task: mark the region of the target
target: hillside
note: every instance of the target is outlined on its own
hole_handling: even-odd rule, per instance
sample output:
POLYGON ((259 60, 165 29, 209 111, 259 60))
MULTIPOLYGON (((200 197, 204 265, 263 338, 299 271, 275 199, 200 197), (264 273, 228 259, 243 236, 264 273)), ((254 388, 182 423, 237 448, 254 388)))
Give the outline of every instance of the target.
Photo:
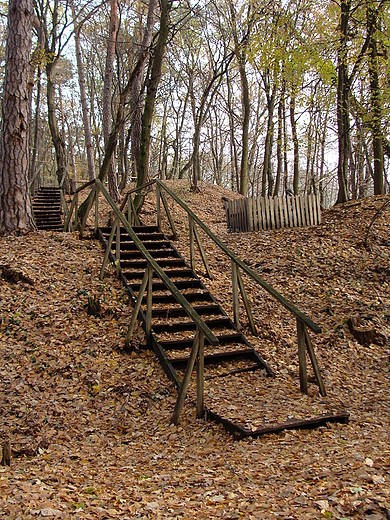
MULTIPOLYGON (((76 518, 247 519, 270 518, 299 519, 328 518, 386 519, 390 517, 389 383, 390 311, 390 206, 376 219, 368 239, 369 251, 363 247, 367 227, 387 197, 375 197, 326 210, 320 227, 241 234, 227 234, 222 196, 238 197, 225 189, 201 183, 198 195, 189 191, 186 181, 168 183, 209 227, 268 282, 310 316, 322 329, 322 333, 312 338, 328 394, 325 403, 350 412, 350 424, 333 424, 314 430, 289 431, 236 441, 220 425, 196 419, 193 403, 188 398, 179 427, 168 426, 177 394, 152 353, 143 350, 124 353, 123 346, 130 314, 128 299, 111 267, 102 283, 98 277, 103 256, 101 244, 88 239, 79 240, 77 234, 38 233, 24 237, 0 238, 2 277, 0 281, 0 343, 3 362, 0 368, 0 444, 10 437, 13 453, 11 467, 0 467, 0 510, 5 518, 70 517, 76 518), (362 347, 351 334, 346 323, 351 315, 359 315, 363 327, 376 330, 376 342, 362 347), (90 317, 86 311, 88 295, 101 297, 102 317, 90 317), (27 278, 16 283, 7 280, 4 265, 21 271, 27 278)), ((294 320, 255 284, 245 280, 259 336, 251 337, 242 308, 243 326, 251 342, 276 373, 282 391, 291 387, 298 397, 293 414, 317 397, 312 387, 309 398, 300 396, 294 320)), ((231 316, 230 264, 209 239, 202 234, 214 280, 203 279, 231 316)), ((188 258, 188 225, 183 210, 169 202, 180 236, 175 246, 188 258)), ((276 414, 282 411, 283 394, 263 395, 264 406, 276 414)), ((144 204, 143 221, 154 221, 155 206, 151 195, 144 204)), ((240 395, 236 407, 245 407, 260 394, 254 387, 251 395, 240 395)), ((144 343, 143 331, 136 329, 136 344, 144 343)), ((105 211, 100 220, 105 223, 109 217, 105 211)), ((206 393, 206 403, 215 398, 206 393)), ((198 257, 200 275, 204 270, 198 257)))

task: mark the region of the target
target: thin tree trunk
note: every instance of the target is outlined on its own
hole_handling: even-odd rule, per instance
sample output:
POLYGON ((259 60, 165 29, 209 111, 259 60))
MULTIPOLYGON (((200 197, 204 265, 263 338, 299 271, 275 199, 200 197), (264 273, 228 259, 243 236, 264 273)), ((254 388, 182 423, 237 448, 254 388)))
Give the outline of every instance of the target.
MULTIPOLYGON (((374 166, 374 194, 384 194, 384 171, 382 138, 382 107, 380 86, 379 84, 377 43, 374 34, 370 39, 368 61, 370 84, 371 106, 371 124, 373 144, 374 166)), ((377 13, 374 6, 368 3, 367 8, 367 22, 368 32, 373 34, 377 23, 377 13)))
POLYGON ((297 133, 297 129, 295 117, 295 103, 296 101, 294 92, 291 93, 290 108, 290 115, 292 134, 294 149, 294 155, 293 178, 293 187, 294 195, 299 195, 299 145, 297 133))
POLYGON ((282 110, 282 99, 280 99, 278 106, 278 125, 277 148, 277 171, 276 175, 275 186, 273 194, 274 197, 278 196, 280 187, 281 176, 283 169, 282 142, 283 144, 283 133, 282 110))
MULTIPOLYGON (((118 21, 117 14, 117 0, 111 0, 110 3, 111 7, 110 18, 109 35, 107 49, 105 72, 103 94, 103 131, 105 146, 106 148, 107 146, 111 129, 111 124, 112 114, 111 110, 113 70, 114 62, 118 21)), ((115 165, 114 156, 112 156, 111 162, 109 167, 108 176, 109 191, 111 196, 115 202, 119 202, 120 196, 118 188, 118 184, 115 165)))
POLYGON ((71 0, 71 5, 74 27, 75 44, 78 79, 80 91, 80 96, 82 111, 85 140, 85 144, 87 157, 88 171, 88 177, 90 181, 96 178, 95 168, 95 160, 92 140, 92 136, 89 113, 86 90, 86 86, 84 70, 81 53, 80 37, 81 25, 77 24, 76 13, 74 4, 74 0, 71 0))

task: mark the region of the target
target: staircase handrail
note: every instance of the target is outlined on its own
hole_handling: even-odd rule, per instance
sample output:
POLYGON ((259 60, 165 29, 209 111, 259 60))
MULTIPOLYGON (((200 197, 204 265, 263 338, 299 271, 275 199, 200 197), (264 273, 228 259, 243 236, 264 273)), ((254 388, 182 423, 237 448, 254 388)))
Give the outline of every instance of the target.
POLYGON ((112 209, 114 213, 134 242, 137 247, 153 270, 159 277, 163 281, 165 285, 195 324, 203 333, 211 345, 218 345, 219 341, 210 329, 198 314, 191 306, 187 300, 180 292, 174 284, 157 263, 144 246, 125 217, 116 204, 103 185, 97 178, 95 181, 95 185, 103 195, 112 209))
POLYGON ((156 185, 166 191, 168 195, 176 201, 187 213, 219 247, 222 250, 245 272, 260 285, 274 298, 278 301, 288 310, 315 333, 320 333, 322 329, 291 302, 264 280, 252 269, 247 265, 224 244, 202 221, 188 206, 159 179, 156 179, 156 185))

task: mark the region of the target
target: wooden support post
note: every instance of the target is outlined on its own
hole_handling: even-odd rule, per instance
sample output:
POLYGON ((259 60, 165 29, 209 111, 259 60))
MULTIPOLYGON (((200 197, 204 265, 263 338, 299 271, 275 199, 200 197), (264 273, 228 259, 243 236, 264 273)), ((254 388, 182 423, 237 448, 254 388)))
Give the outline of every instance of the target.
POLYGON ((121 247, 120 232, 121 229, 119 220, 117 220, 116 240, 116 264, 115 262, 116 268, 116 275, 118 279, 120 275, 120 252, 121 247))
POLYGON ((183 380, 179 390, 178 396, 175 407, 171 422, 176 425, 178 424, 181 411, 183 407, 188 387, 195 363, 199 347, 199 340, 200 338, 199 329, 197 328, 192 347, 189 360, 188 362, 183 380))
POLYGON ((130 225, 135 225, 140 226, 141 224, 137 213, 135 209, 134 202, 131 196, 131 194, 129 194, 131 208, 132 210, 132 216, 133 224, 130 225))
POLYGON ((165 195, 162 191, 161 193, 161 199, 163 203, 166 213, 172 232, 172 240, 176 240, 177 238, 177 234, 173 219, 171 214, 169 208, 165 195))
POLYGON ((104 272, 108 261, 109 253, 110 253, 114 237, 119 221, 117 217, 112 227, 107 246, 105 252, 103 261, 102 266, 100 272, 99 279, 102 280, 104 276, 104 272))
POLYGON ((127 197, 127 220, 130 225, 133 225, 132 218, 131 200, 131 196, 128 192, 127 197))
POLYGON ((190 252, 190 262, 191 268, 194 272, 195 270, 195 261, 194 240, 194 223, 193 219, 190 215, 189 217, 189 232, 190 252))
MULTIPOLYGON (((78 194, 76 192, 73 199, 68 213, 65 221, 63 231, 65 232, 71 229, 70 224, 71 226, 71 219, 73 211, 77 202, 77 196, 78 194)), ((77 225, 77 216, 76 214, 75 224, 77 225)))
POLYGON ((94 232, 95 236, 97 235, 98 227, 99 206, 99 191, 97 187, 96 186, 95 205, 95 223, 94 232))
POLYGON ((91 198, 88 204, 83 220, 79 234, 80 239, 82 238, 86 225, 87 219, 93 203, 97 192, 97 188, 96 185, 92 191, 92 193, 91 198))
POLYGON ((236 324, 237 328, 240 328, 239 317, 239 313, 238 290, 238 283, 237 266, 236 262, 232 259, 231 266, 232 264, 232 279, 233 301, 233 307, 234 323, 236 324))
POLYGON ((197 376, 197 417, 202 418, 205 412, 204 407, 204 333, 200 330, 199 337, 199 344, 197 356, 196 360, 197 376))
POLYGON ((142 301, 148 281, 149 277, 149 270, 147 269, 144 276, 141 284, 136 302, 134 308, 130 323, 127 332, 125 340, 125 344, 126 348, 129 348, 132 335, 137 318, 141 307, 142 301))
POLYGON ((70 219, 71 215, 69 210, 68 209, 67 203, 62 189, 60 191, 61 202, 66 220, 68 220, 68 215, 69 217, 69 222, 68 227, 69 225, 69 230, 73 232, 73 227, 71 221, 70 223, 70 219))
POLYGON ((305 326, 303 322, 297 317, 297 330, 298 348, 299 366, 300 388, 302 393, 308 394, 307 369, 306 356, 305 333, 305 329, 304 331, 305 326))
POLYGON ((306 345, 309 355, 313 368, 316 377, 320 392, 320 394, 324 397, 326 396, 326 392, 318 364, 312 344, 310 338, 308 331, 306 326, 304 324, 304 329, 305 335, 306 345))
POLYGON ((160 197, 161 191, 160 187, 157 183, 156 186, 156 196, 157 214, 157 225, 160 230, 161 228, 161 201, 160 197))
POLYGON ((196 226, 194 222, 193 226, 194 234, 202 259, 203 262, 206 270, 207 275, 209 279, 212 279, 211 271, 208 262, 202 243, 196 226))
POLYGON ((148 339, 151 333, 152 323, 152 315, 153 297, 152 299, 153 293, 152 294, 153 286, 153 270, 149 263, 147 267, 148 277, 147 300, 146 323, 146 334, 148 339))
POLYGON ((250 306, 249 300, 248 300, 245 289, 240 271, 238 267, 237 268, 237 277, 240 290, 243 301, 246 311, 250 325, 253 335, 257 336, 257 332, 254 321, 250 306))
POLYGON ((74 197, 75 201, 75 210, 74 226, 76 230, 78 226, 78 192, 76 192, 74 197))

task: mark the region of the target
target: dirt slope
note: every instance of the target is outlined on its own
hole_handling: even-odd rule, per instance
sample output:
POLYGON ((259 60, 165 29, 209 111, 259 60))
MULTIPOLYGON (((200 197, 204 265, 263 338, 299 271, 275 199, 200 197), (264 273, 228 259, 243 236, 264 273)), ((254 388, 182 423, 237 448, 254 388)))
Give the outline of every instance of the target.
MULTIPOLYGON (((11 466, 0 467, 0 514, 6 518, 60 517, 65 518, 253 518, 313 519, 326 518, 387 519, 390 514, 390 450, 389 353, 390 321, 389 206, 375 222, 369 238, 370 252, 362 246, 369 223, 386 198, 377 197, 335 208, 324 213, 322 224, 316 228, 228 235, 221 196, 237 196, 224 189, 202 184, 200 194, 191 194, 186 183, 175 182, 170 186, 245 261, 321 326, 323 332, 313 339, 330 402, 351 412, 349 425, 334 424, 313 431, 292 431, 237 442, 219 426, 196 419, 194 407, 188 399, 179 427, 168 426, 177 394, 150 351, 127 353, 121 351, 131 310, 126 296, 111 269, 101 283, 98 278, 102 257, 102 246, 91 240, 79 240, 76 234, 37 233, 26 237, 0 238, 0 265, 20 269, 33 284, 0 279, 0 345, 2 357, 0 368, 0 442, 10 439, 13 451, 11 466), (350 333, 345 321, 358 313, 366 326, 380 333, 378 344, 360 346, 350 333), (98 318, 86 314, 87 295, 98 295, 102 303, 102 316, 98 318)), ((295 388, 299 386, 294 320, 249 280, 245 281, 260 337, 249 339, 278 375, 278 380, 295 388)), ((213 273, 213 281, 204 280, 231 313, 230 264, 202 234, 213 273)), ((169 202, 179 230, 180 240, 176 245, 188 258, 186 218, 181 209, 169 202)), ((155 218, 155 208, 151 198, 145 203, 144 221, 155 218)), ((265 395, 271 411, 278 407, 278 395, 265 395)), ((255 387, 251 395, 241 395, 239 405, 244 408, 257 393, 255 387)), ((141 344, 145 339, 138 329, 137 338, 141 344)), ((206 403, 214 398, 208 388, 206 403)), ((241 308, 244 329, 247 321, 241 308)), ((204 270, 198 257, 199 272, 204 270)))

